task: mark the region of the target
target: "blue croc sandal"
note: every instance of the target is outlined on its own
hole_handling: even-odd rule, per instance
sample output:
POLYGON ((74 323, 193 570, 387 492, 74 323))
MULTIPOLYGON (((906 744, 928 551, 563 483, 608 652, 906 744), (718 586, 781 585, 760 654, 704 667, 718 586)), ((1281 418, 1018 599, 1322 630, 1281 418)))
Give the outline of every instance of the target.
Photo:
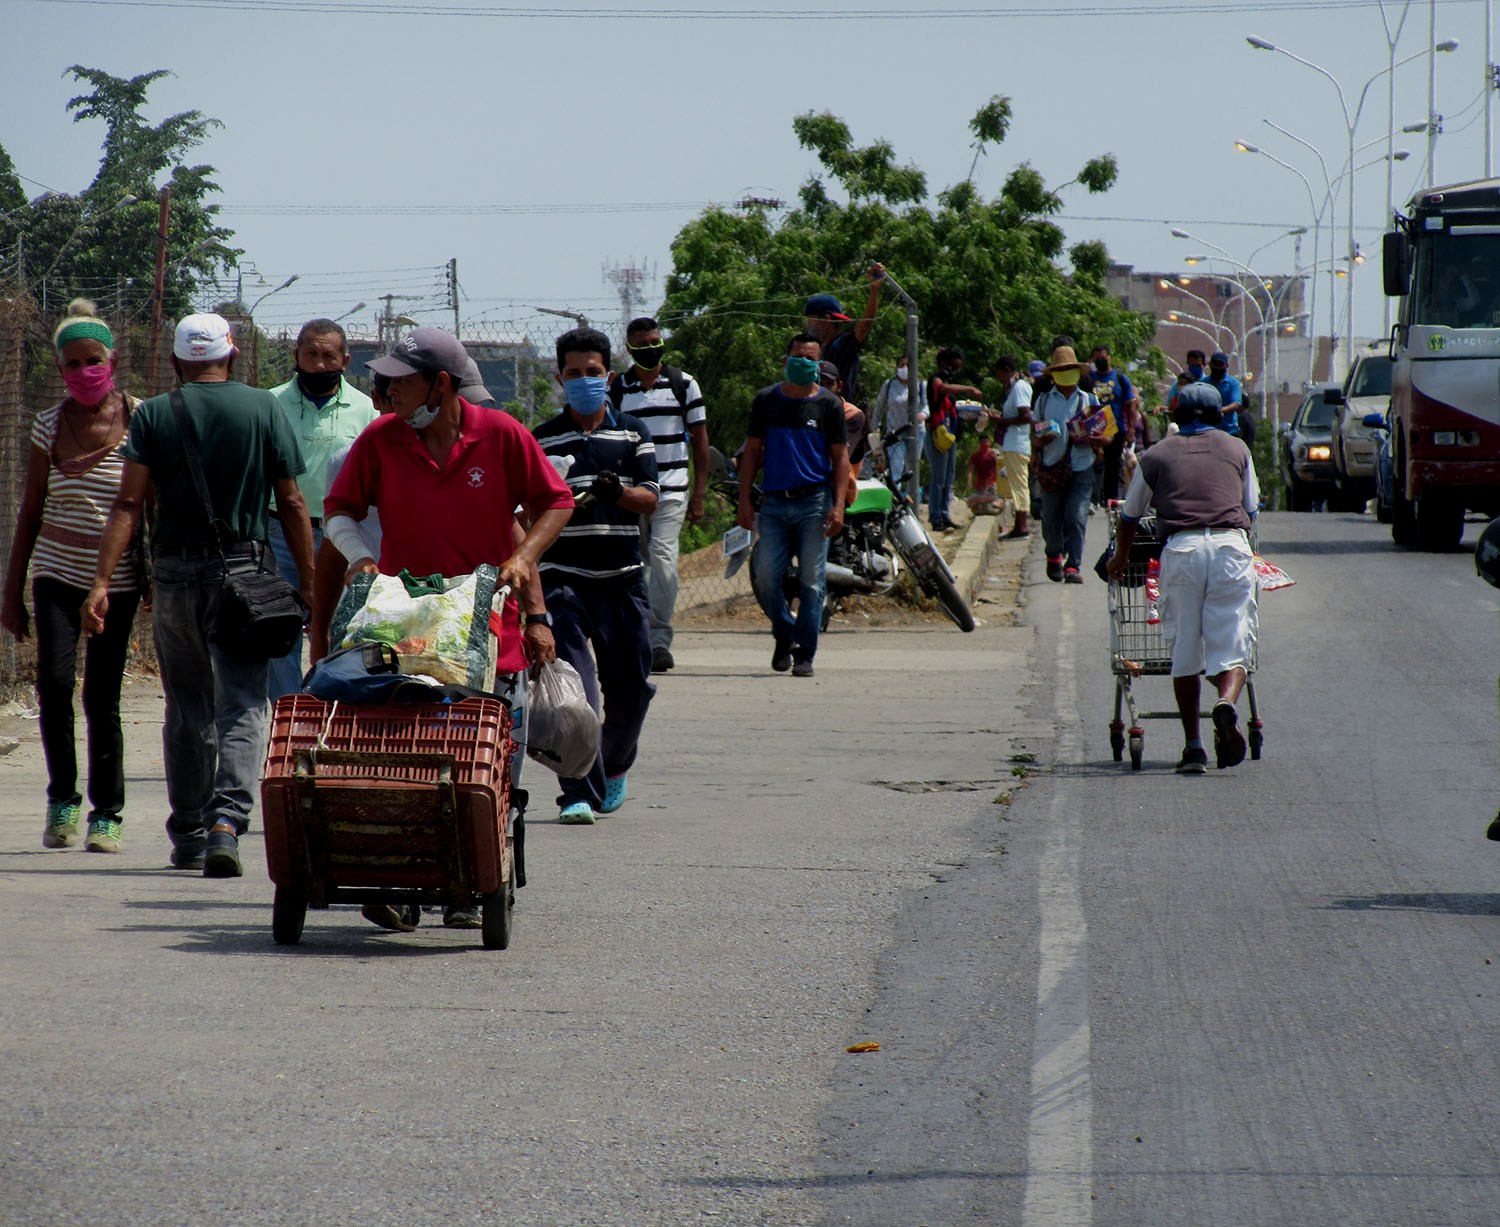
POLYGON ((628 791, 628 776, 623 773, 619 776, 607 778, 604 799, 599 811, 602 814, 612 814, 622 806, 627 797, 628 791))
POLYGON ((566 825, 584 825, 593 824, 595 820, 595 815, 591 806, 586 802, 578 801, 561 808, 559 815, 559 822, 566 825))

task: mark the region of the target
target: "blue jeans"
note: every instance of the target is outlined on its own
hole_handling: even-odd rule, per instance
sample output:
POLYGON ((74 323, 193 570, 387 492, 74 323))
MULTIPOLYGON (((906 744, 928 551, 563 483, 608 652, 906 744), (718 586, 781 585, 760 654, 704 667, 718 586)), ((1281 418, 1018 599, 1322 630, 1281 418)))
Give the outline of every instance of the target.
POLYGON ((643 584, 635 579, 593 580, 549 570, 542 575, 547 608, 552 615, 558 657, 576 668, 590 700, 598 711, 603 690, 601 749, 588 775, 576 778, 560 777, 559 808, 582 801, 597 809, 604 803, 606 780, 626 773, 634 763, 649 704, 657 689, 649 679, 651 653, 648 608, 643 584))
POLYGON ((1049 560, 1063 557, 1065 568, 1081 569, 1081 559, 1093 486, 1093 467, 1073 471, 1068 484, 1060 491, 1042 493, 1042 525, 1044 545, 1049 560))
MULTIPOLYGON (((265 755, 267 712, 265 662, 249 663, 228 657, 209 641, 218 613, 224 569, 217 555, 157 555, 153 559, 153 631, 165 700, 164 747, 165 772, 170 813, 165 827, 175 847, 196 845, 217 822, 231 823, 241 835, 248 829, 265 755)), ((257 564, 257 553, 231 553, 227 559, 230 572, 255 570, 257 564)))
POLYGON ((779 645, 789 645, 796 659, 812 660, 817 650, 825 592, 825 571, 828 543, 823 526, 830 507, 830 490, 822 488, 791 500, 775 494, 764 495, 758 515, 759 536, 750 559, 752 585, 757 601, 771 622, 774 638, 779 645), (800 588, 797 613, 794 621, 782 582, 795 554, 798 563, 800 588))
MULTIPOLYGON (((305 670, 303 666, 303 644, 299 643, 298 647, 283 657, 269 661, 267 696, 272 703, 279 697, 301 691, 305 670)), ((276 570, 280 577, 295 588, 300 587, 298 573, 279 520, 272 516, 268 521, 268 539, 274 557, 276 570)), ((313 527, 313 554, 317 553, 323 539, 321 525, 313 527)))
POLYGON ((957 449, 956 443, 945 452, 938 450, 932 440, 932 436, 928 433, 925 443, 930 472, 929 497, 929 523, 935 526, 948 522, 956 467, 957 449))

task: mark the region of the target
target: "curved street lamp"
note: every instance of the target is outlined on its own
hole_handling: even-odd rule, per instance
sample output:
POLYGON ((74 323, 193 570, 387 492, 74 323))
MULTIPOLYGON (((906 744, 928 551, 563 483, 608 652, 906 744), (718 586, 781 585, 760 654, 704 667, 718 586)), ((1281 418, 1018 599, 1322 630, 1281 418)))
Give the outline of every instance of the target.
POLYGON ((255 300, 246 313, 249 317, 253 318, 256 308, 265 300, 276 293, 287 288, 299 279, 299 274, 293 274, 284 281, 255 300))
MULTIPOLYGON (((1348 254, 1352 258, 1355 248, 1354 197, 1356 164, 1355 132, 1370 87, 1381 77, 1414 60, 1437 51, 1450 52, 1458 48, 1457 40, 1445 40, 1399 60, 1394 59, 1394 44, 1391 48, 1392 57, 1386 66, 1370 77, 1363 85, 1352 113, 1343 89, 1337 77, 1325 67, 1262 38, 1251 36, 1246 39, 1251 48, 1279 53, 1325 77, 1334 87, 1339 101, 1346 130, 1347 148, 1346 168, 1350 178, 1346 212, 1346 233, 1348 254)), ((1346 356, 1352 360, 1353 346, 1353 277, 1347 283, 1346 320, 1346 356)), ((1432 153, 1434 136, 1429 133, 1429 157, 1432 153)), ((1397 160, 1387 143, 1387 159, 1397 160)))

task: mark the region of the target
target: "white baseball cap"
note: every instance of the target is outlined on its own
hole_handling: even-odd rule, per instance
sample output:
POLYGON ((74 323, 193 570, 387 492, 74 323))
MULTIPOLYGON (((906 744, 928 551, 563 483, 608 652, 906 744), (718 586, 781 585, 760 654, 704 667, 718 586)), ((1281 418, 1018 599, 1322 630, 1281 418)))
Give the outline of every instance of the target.
POLYGON ((181 361, 206 362, 216 361, 227 357, 235 350, 229 322, 220 315, 212 313, 200 313, 185 317, 177 325, 174 338, 173 355, 181 361))

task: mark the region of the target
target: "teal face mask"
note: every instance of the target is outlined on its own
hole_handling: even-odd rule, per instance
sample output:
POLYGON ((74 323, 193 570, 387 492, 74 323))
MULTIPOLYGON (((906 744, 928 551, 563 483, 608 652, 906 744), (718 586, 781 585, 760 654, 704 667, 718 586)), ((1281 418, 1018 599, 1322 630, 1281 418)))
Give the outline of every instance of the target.
POLYGON ((785 361, 784 371, 787 382, 801 386, 818 384, 821 365, 818 360, 804 357, 790 356, 785 361))

